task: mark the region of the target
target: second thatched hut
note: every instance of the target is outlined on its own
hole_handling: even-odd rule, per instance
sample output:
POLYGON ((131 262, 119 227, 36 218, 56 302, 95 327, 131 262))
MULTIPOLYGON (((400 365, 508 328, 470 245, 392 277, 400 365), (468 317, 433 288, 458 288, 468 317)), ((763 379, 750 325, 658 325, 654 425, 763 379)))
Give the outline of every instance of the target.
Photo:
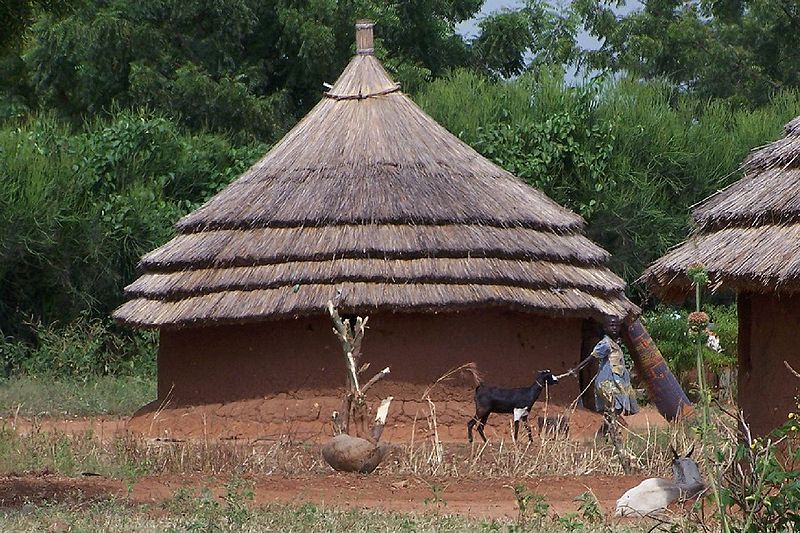
POLYGON ((788 413, 796 408, 796 397, 800 391, 800 380, 790 369, 800 370, 800 350, 796 336, 800 329, 800 116, 785 125, 785 137, 754 152, 744 164, 745 175, 742 179, 705 200, 692 212, 698 230, 688 240, 651 265, 641 277, 663 299, 682 300, 691 289, 686 270, 696 262, 708 271, 712 290, 732 289, 737 292, 739 330, 738 347, 738 404, 755 433, 763 434, 785 421, 788 413))

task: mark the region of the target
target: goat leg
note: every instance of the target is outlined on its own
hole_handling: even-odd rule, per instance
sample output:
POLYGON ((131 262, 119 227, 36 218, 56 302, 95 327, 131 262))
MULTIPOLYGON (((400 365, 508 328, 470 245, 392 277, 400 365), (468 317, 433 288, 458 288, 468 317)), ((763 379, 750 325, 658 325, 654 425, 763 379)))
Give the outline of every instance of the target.
POLYGON ((516 443, 518 439, 518 435, 519 421, 514 419, 513 424, 513 432, 514 442, 516 443))
POLYGON ((472 431, 474 426, 477 422, 477 415, 473 417, 472 417, 467 424, 468 434, 468 442, 471 443, 473 442, 473 435, 472 431))
POLYGON ((487 439, 484 433, 484 428, 490 414, 491 413, 486 413, 483 417, 482 416, 478 425, 478 432, 482 438, 484 442, 487 442, 487 439))
POLYGON ((532 432, 528 421, 528 416, 523 416, 522 419, 524 425, 527 431, 528 436, 530 442, 533 442, 532 436, 532 432))

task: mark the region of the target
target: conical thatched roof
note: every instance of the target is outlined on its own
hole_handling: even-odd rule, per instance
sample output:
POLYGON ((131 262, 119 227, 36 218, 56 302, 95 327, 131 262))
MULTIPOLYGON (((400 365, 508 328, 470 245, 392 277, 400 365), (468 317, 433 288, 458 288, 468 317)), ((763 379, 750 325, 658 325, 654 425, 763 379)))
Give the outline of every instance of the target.
POLYGON ((142 276, 125 289, 132 299, 113 313, 118 320, 140 326, 164 327, 214 323, 234 323, 322 313, 326 302, 332 298, 343 312, 406 311, 443 311, 498 306, 558 316, 621 317, 637 310, 623 295, 624 282, 604 266, 609 254, 582 235, 583 220, 475 152, 428 116, 400 91, 371 52, 371 25, 364 25, 359 34, 359 51, 318 105, 255 165, 199 209, 178 221, 178 236, 141 259, 142 276))
POLYGON ((800 290, 800 116, 785 125, 785 137, 754 152, 744 164, 745 177, 706 199, 692 212, 698 229, 689 239, 652 264, 640 278, 665 299, 678 299, 691 289, 686 274, 688 267, 696 262, 702 264, 709 273, 712 288, 717 289, 722 287, 757 292, 791 292, 800 290))

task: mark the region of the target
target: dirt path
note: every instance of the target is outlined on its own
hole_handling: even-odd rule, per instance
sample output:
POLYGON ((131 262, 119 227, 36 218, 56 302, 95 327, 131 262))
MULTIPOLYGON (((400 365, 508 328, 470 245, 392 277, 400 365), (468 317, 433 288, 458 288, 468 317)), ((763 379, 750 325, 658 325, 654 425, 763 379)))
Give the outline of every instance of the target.
MULTIPOLYGON (((456 478, 431 479, 385 476, 366 476, 332 474, 325 476, 297 478, 262 476, 248 478, 253 484, 255 506, 271 503, 312 503, 325 506, 371 508, 402 512, 423 512, 437 508, 443 512, 460 514, 476 518, 513 518, 518 514, 512 487, 520 480, 508 479, 483 480, 456 478), (433 502, 435 484, 441 487, 439 505, 433 502)), ((139 504, 157 505, 172 497, 178 489, 188 489, 198 494, 206 487, 220 499, 225 493, 225 479, 196 476, 170 476, 144 477, 134 483, 131 491, 125 482, 97 477, 70 478, 45 473, 33 475, 0 477, 0 506, 16 507, 28 503, 51 501, 72 503, 118 498, 139 504)), ((605 513, 613 513, 615 501, 621 493, 642 479, 638 477, 593 476, 589 477, 547 477, 523 481, 528 489, 545 497, 553 512, 560 514, 578 511, 578 503, 574 498, 590 489, 597 497, 605 513)))
MULTIPOLYGON (((157 414, 161 421, 169 421, 171 429, 167 434, 153 429, 157 426, 149 413, 140 413, 132 417, 85 417, 28 419, 23 417, 0 417, 0 427, 6 427, 23 436, 37 431, 57 432, 75 436, 90 433, 101 441, 108 442, 129 432, 138 436, 151 437, 174 437, 180 440, 203 439, 241 440, 289 438, 294 441, 323 442, 330 437, 330 423, 328 419, 312 421, 302 419, 303 408, 295 406, 282 408, 288 421, 277 422, 262 421, 254 413, 272 409, 274 402, 252 401, 213 407, 174 409, 157 414)), ((466 424, 474 408, 471 404, 460 404, 449 402, 450 411, 458 413, 445 424, 441 420, 438 426, 439 437, 442 442, 457 443, 466 441, 466 424)), ((382 440, 397 443, 424 440, 430 433, 427 421, 423 418, 415 421, 391 422, 387 426, 382 440)), ((570 419, 569 438, 579 441, 591 441, 602 423, 601 415, 582 409, 565 412, 570 419)), ((647 406, 639 414, 625 418, 630 429, 643 434, 653 429, 667 427, 667 423, 654 408, 647 406)), ((511 417, 499 415, 490 419, 486 432, 491 440, 510 439, 511 417)))

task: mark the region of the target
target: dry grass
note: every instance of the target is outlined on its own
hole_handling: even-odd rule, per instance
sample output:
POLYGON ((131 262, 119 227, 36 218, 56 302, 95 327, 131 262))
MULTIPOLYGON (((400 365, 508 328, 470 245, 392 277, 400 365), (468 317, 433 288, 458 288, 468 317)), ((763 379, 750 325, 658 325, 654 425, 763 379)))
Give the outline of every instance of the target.
MULTIPOLYGON (((72 476, 87 472, 133 481, 140 476, 204 474, 239 479, 243 476, 276 474, 291 477, 319 476, 329 474, 330 470, 321 459, 318 445, 294 441, 290 438, 273 441, 240 442, 205 439, 167 442, 128 436, 104 442, 91 433, 74 436, 37 430, 24 437, 4 428, 0 433, 0 473, 46 470, 72 476)), ((514 530, 519 524, 506 521, 488 523, 440 514, 445 508, 426 516, 366 511, 350 511, 312 506, 274 506, 264 509, 254 509, 250 502, 221 503, 201 495, 175 496, 180 513, 168 506, 154 514, 152 510, 105 502, 96 504, 90 515, 68 505, 46 506, 27 514, 7 512, 0 519, 20 530, 36 531, 42 524, 65 523, 85 531, 127 529, 120 524, 138 524, 144 527, 188 529, 211 524, 213 530, 255 531, 268 529, 301 531, 295 525, 326 524, 325 530, 349 530, 347 524, 357 523, 360 531, 402 529, 430 531, 478 529, 489 530, 514 530)), ((396 448, 373 476, 411 476, 423 479, 498 478, 520 480, 536 477, 622 475, 622 468, 611 445, 603 441, 583 443, 546 435, 532 443, 515 443, 503 440, 471 445, 438 442, 431 431, 432 437, 396 448)), ((627 432, 626 449, 642 475, 670 477, 671 444, 683 452, 695 441, 688 425, 674 425, 669 428, 650 428, 640 433, 627 432)), ((567 531, 580 524, 592 530, 575 515, 568 524, 560 517, 543 517, 548 530, 567 531)), ((712 455, 698 445, 695 452, 703 472, 712 472, 703 459, 712 455)), ((622 526, 606 523, 604 531, 636 530, 642 525, 622 526)), ((435 410, 424 422, 436 428, 435 410)), ((675 525, 689 525, 686 517, 677 515, 675 525)))
POLYGON ((127 478, 148 475, 205 473, 210 474, 281 474, 289 476, 328 471, 321 459, 317 446, 297 442, 286 439, 270 442, 242 442, 213 440, 179 441, 161 441, 129 435, 103 441, 90 431, 77 435, 69 435, 59 432, 44 431, 36 428, 29 434, 20 435, 4 427, 0 432, 0 474, 40 471, 50 471, 69 476, 89 472, 115 478, 127 478))
MULTIPOLYGON (((274 441, 225 441, 209 439, 182 441, 159 441, 130 435, 103 441, 90 431, 76 436, 36 429, 24 437, 8 429, 0 430, 0 473, 48 470, 70 476, 91 472, 117 478, 167 474, 275 474, 289 476, 320 475, 331 472, 321 458, 318 445, 294 440, 290 436, 274 441)), ((375 475, 399 475, 496 478, 521 478, 553 475, 578 476, 603 475, 622 475, 622 469, 611 445, 602 440, 586 443, 545 435, 532 443, 501 440, 483 444, 443 443, 432 438, 396 446, 375 475)), ((683 427, 675 426, 668 430, 653 428, 642 434, 629 433, 627 441, 631 462, 642 475, 670 475, 669 443, 675 443, 678 449, 688 449, 691 437, 683 427)))
MULTIPOLYGON (((295 438, 290 432, 276 440, 223 440, 208 438, 182 441, 150 439, 128 434, 110 439, 90 432, 74 435, 45 430, 35 421, 27 435, 20 435, 11 427, 3 426, 0 430, 0 473, 48 470, 72 476, 86 471, 119 478, 146 475, 204 473, 213 474, 274 474, 293 476, 325 474, 330 471, 322 459, 317 444, 295 438)), ((414 424, 410 443, 397 445, 375 474, 399 475, 498 478, 519 478, 555 475, 572 476, 623 475, 622 467, 612 445, 602 438, 586 442, 572 440, 558 434, 543 432, 531 443, 524 437, 516 442, 501 439, 483 443, 445 443, 440 440, 436 415, 436 405, 429 397, 430 390, 458 369, 454 369, 431 386, 422 397, 428 400, 427 407, 414 424), (419 439, 418 424, 427 426, 426 437, 419 439)), ((623 430, 626 457, 639 474, 651 476, 670 476, 671 444, 679 451, 687 451, 697 439, 687 424, 673 424, 667 428, 650 426, 643 431, 623 430)), ((711 456, 698 444, 694 457, 711 456)), ((721 431, 725 428, 725 417, 714 418, 721 431)))
MULTIPOLYGON (((418 419, 415 417, 410 444, 402 446, 402 454, 382 466, 382 470, 405 474, 409 473, 425 476, 473 476, 487 478, 557 476, 624 475, 623 467, 613 446, 607 440, 596 438, 590 442, 571 440, 561 433, 542 431, 533 443, 524 438, 515 442, 502 439, 497 442, 447 445, 440 441, 435 403, 430 399, 430 394, 436 387, 464 371, 471 362, 444 373, 424 391, 421 399, 427 401, 428 408, 418 420, 428 426, 427 439, 416 441, 418 419)), ((648 426, 643 433, 623 429, 627 459, 639 474, 654 476, 661 475, 671 476, 669 443, 679 448, 691 438, 685 425, 672 423, 668 430, 648 426)), ((546 397, 543 399, 545 419, 548 411, 549 404, 546 397)), ((574 417, 577 400, 571 406, 574 417)))
MULTIPOLYGON (((487 478, 561 476, 624 475, 623 469, 612 445, 602 438, 586 442, 573 440, 557 435, 543 433, 531 443, 524 437, 517 442, 502 440, 468 445, 437 442, 434 431, 429 431, 430 437, 421 441, 415 441, 401 447, 402 453, 380 467, 384 471, 400 474, 409 473, 422 476, 463 476, 487 478)), ((649 476, 671 476, 671 454, 668 446, 673 443, 677 449, 687 449, 693 440, 691 432, 685 425, 677 424, 667 428, 649 427, 643 432, 625 431, 625 452, 638 474, 649 476)), ((429 428, 436 429, 435 412, 433 417, 426 415, 425 422, 429 428)))
POLYGON ((15 416, 29 417, 36 416, 62 417, 104 415, 129 415, 156 397, 156 378, 133 376, 98 376, 84 381, 65 379, 57 379, 47 376, 19 376, 0 380, 0 416, 13 420, 15 416))
POLYGON ((220 503, 194 494, 188 503, 184 495, 176 493, 171 503, 156 512, 148 506, 131 506, 117 500, 74 506, 61 504, 28 507, 25 511, 0 509, 0 521, 6 530, 15 532, 66 531, 104 532, 111 531, 226 531, 253 532, 270 531, 293 532, 320 531, 350 533, 381 531, 458 532, 467 531, 534 531, 546 529, 554 533, 573 531, 601 530, 611 532, 648 531, 646 526, 632 524, 604 526, 592 523, 585 524, 578 516, 564 518, 546 517, 538 528, 506 520, 478 520, 442 512, 402 513, 363 509, 345 509, 307 503, 296 505, 270 505, 256 509, 241 508, 238 501, 220 503))

